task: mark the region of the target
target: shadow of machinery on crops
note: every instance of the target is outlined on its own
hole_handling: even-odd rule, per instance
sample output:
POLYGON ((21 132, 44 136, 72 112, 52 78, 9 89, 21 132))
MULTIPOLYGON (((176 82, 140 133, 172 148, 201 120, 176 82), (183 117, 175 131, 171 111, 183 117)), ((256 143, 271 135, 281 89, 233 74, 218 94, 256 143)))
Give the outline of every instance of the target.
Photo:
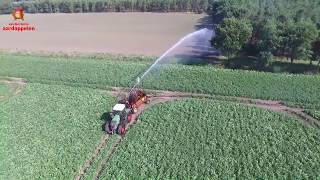
POLYGON ((104 131, 105 131, 105 127, 107 123, 109 123, 112 119, 110 112, 105 112, 101 115, 100 120, 101 120, 103 124, 101 126, 101 130, 104 131))
POLYGON ((299 62, 295 63, 287 62, 283 60, 275 60, 271 62, 267 65, 265 65, 263 61, 257 57, 251 56, 241 56, 233 58, 232 58, 228 60, 221 60, 221 64, 223 64, 223 67, 229 69, 233 69, 250 70, 267 72, 280 73, 304 74, 319 74, 319 67, 313 63, 313 64, 303 63, 299 63, 299 62))

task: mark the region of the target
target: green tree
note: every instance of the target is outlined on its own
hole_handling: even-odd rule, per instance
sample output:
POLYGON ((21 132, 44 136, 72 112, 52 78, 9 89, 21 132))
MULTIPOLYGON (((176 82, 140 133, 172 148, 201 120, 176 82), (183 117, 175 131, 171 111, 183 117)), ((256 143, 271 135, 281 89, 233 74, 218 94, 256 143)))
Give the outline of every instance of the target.
POLYGON ((200 0, 199 5, 200 9, 196 10, 200 13, 204 12, 202 11, 207 11, 208 10, 209 2, 208 0, 200 0))
POLYGON ((11 13, 12 9, 12 0, 1 0, 0 3, 0 14, 6 14, 11 13))
POLYGON ((40 6, 40 12, 45 13, 52 13, 52 11, 51 6, 49 1, 45 1, 39 4, 40 6))
POLYGON ((310 21, 301 21, 297 23, 295 23, 291 22, 287 28, 285 29, 284 36, 284 40, 288 50, 289 55, 290 55, 291 62, 292 64, 295 58, 301 57, 305 58, 310 59, 312 54, 311 48, 311 44, 314 39, 316 39, 316 38, 318 34, 317 29, 315 24, 310 21))
POLYGON ((65 2, 60 2, 59 7, 60 12, 65 13, 72 13, 73 11, 73 7, 71 2, 67 1, 65 2))
POLYGON ((269 51, 261 51, 259 55, 259 59, 262 66, 264 67, 269 66, 272 61, 273 57, 273 54, 269 51))
MULTIPOLYGON (((104 9, 103 5, 103 1, 101 0, 97 0, 99 1, 96 1, 94 6, 95 12, 102 12, 104 9)), ((120 12, 120 6, 118 9, 118 12, 120 12)))
POLYGON ((35 4, 27 2, 24 2, 21 4, 25 11, 25 12, 30 13, 37 13, 37 7, 36 9, 35 4))
POLYGON ((262 24, 260 34, 259 40, 258 40, 257 44, 259 51, 267 51, 272 52, 278 49, 280 41, 279 32, 278 28, 277 30, 277 25, 275 21, 270 20, 262 24))
POLYGON ((87 1, 83 1, 81 2, 82 8, 82 12, 89 12, 89 6, 87 1))
POLYGON ((313 61, 314 60, 318 61, 318 65, 320 68, 320 39, 317 40, 312 43, 313 61))
POLYGON ((214 46, 218 49, 229 58, 233 56, 239 52, 249 39, 251 37, 252 33, 252 27, 250 23, 248 21, 243 19, 239 20, 235 18, 227 18, 219 25, 218 26, 216 30, 216 35, 212 42, 214 46))
POLYGON ((59 2, 55 2, 51 3, 51 8, 53 13, 58 13, 60 11, 59 8, 59 2))
POLYGON ((82 5, 80 1, 74 1, 73 4, 73 9, 75 13, 81 13, 82 11, 82 5))

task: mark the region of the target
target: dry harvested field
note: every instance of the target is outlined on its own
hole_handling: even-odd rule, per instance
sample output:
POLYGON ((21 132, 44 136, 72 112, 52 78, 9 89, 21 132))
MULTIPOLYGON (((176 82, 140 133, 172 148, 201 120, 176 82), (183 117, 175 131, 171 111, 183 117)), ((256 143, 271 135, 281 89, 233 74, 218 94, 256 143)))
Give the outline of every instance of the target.
MULTIPOLYGON (((0 44, 0 49, 11 50, 44 51, 50 51, 57 52, 62 51, 66 52, 99 53, 141 54, 146 55, 161 55, 166 49, 172 45, 179 39, 185 35, 196 30, 202 23, 206 16, 204 14, 170 13, 166 14, 162 13, 92 13, 88 14, 27 14, 24 20, 37 28, 36 32, 6 32, 1 29, 0 34, 1 43, 0 44)), ((6 26, 13 21, 12 17, 8 15, 0 15, 0 27, 6 26)))

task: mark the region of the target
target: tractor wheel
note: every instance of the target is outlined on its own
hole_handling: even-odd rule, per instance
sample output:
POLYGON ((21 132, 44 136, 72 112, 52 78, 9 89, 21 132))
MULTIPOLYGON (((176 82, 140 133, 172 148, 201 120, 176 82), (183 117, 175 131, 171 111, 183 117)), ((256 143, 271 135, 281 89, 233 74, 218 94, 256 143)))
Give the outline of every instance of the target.
POLYGON ((106 123, 105 126, 105 132, 109 134, 113 134, 112 133, 110 130, 109 123, 106 123))
POLYGON ((133 119, 133 115, 132 114, 128 114, 128 122, 130 123, 133 119))
POLYGON ((118 129, 118 134, 121 135, 125 135, 126 131, 126 129, 125 124, 123 124, 119 126, 118 129))

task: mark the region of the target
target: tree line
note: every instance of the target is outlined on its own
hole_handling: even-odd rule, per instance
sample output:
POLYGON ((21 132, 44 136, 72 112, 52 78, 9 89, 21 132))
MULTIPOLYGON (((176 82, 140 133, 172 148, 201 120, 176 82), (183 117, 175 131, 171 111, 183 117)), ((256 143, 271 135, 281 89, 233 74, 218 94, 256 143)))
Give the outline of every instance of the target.
POLYGON ((225 55, 230 58, 243 53, 260 57, 265 66, 271 61, 274 56, 283 56, 290 59, 291 63, 298 58, 310 60, 318 60, 320 65, 320 37, 319 33, 320 27, 320 0, 217 0, 212 3, 212 8, 213 16, 216 26, 216 37, 213 38, 212 43, 217 48, 225 55))
POLYGON ((193 12, 200 13, 205 12, 209 9, 209 4, 208 0, 67 0, 69 1, 61 0, 16 0, 11 3, 5 3, 11 0, 3 0, 2 5, 0 4, 0 13, 8 13, 9 6, 22 6, 27 13, 71 13, 94 12, 133 12, 137 11, 142 12, 193 12))

